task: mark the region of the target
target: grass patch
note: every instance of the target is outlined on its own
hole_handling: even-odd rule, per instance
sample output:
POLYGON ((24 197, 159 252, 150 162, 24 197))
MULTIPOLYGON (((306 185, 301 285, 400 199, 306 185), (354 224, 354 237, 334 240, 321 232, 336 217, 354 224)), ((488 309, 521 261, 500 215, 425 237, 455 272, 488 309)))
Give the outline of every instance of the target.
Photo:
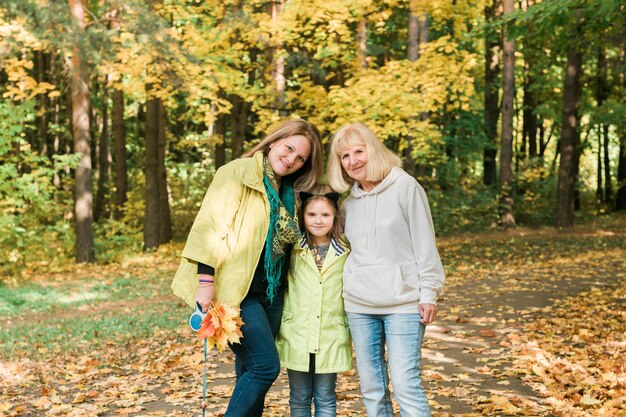
POLYGON ((70 316, 58 318, 50 316, 35 323, 27 323, 23 325, 14 325, 6 329, 0 329, 0 357, 11 358, 23 355, 33 358, 37 356, 46 356, 59 353, 78 354, 87 349, 98 349, 104 346, 121 345, 137 339, 149 338, 159 331, 173 331, 185 325, 189 309, 176 303, 161 302, 156 304, 129 306, 109 311, 105 309, 93 313, 88 310, 78 311, 70 316))
POLYGON ((16 287, 0 287, 0 315, 7 317, 18 316, 35 313, 39 314, 56 312, 88 305, 95 307, 105 302, 112 301, 129 301, 139 299, 149 299, 162 294, 169 294, 169 274, 167 278, 152 280, 131 276, 118 277, 109 282, 91 279, 63 282, 56 285, 50 285, 46 283, 30 283, 16 287))
POLYGON ((60 353, 79 354, 85 351, 120 345, 142 338, 150 338, 158 331, 172 331, 185 327, 189 310, 171 294, 170 285, 173 272, 152 263, 142 272, 137 270, 134 275, 124 271, 117 276, 104 272, 102 277, 95 277, 91 274, 83 275, 68 275, 59 280, 23 283, 16 286, 0 286, 0 357, 8 359, 23 356, 30 358, 43 358, 60 353))

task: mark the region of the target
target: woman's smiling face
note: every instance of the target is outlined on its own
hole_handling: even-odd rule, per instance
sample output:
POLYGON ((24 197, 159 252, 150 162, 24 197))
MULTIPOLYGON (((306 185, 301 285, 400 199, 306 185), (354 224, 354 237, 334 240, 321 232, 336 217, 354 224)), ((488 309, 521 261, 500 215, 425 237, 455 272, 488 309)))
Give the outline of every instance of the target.
POLYGON ((311 145, 306 137, 301 135, 296 135, 278 140, 271 144, 267 156, 270 164, 276 176, 281 177, 287 176, 295 172, 302 167, 308 158, 311 152, 311 145))

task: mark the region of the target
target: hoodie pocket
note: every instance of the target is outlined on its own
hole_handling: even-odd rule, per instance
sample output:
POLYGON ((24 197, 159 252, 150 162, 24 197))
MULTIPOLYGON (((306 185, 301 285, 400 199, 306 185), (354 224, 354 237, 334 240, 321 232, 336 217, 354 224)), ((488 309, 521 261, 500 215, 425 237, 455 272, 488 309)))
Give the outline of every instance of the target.
POLYGON ((404 281, 401 267, 397 265, 378 265, 376 266, 364 266, 356 268, 349 275, 345 277, 343 289, 344 299, 363 305, 376 306, 390 306, 402 304, 410 301, 419 299, 419 289, 413 285, 409 285, 404 281))

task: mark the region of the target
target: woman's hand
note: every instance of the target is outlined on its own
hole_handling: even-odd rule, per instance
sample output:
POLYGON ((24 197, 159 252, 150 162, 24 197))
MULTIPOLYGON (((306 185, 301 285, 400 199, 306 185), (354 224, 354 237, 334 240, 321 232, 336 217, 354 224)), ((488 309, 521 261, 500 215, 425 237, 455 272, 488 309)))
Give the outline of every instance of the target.
POLYGON ((430 324, 434 322, 437 314, 437 305, 433 304, 419 304, 419 311, 422 318, 420 322, 426 325, 430 324))
MULTIPOLYGON (((213 300, 215 295, 214 292, 214 286, 213 282, 199 282, 196 292, 195 299, 198 304, 202 307, 202 311, 204 312, 208 311, 210 304, 213 300)), ((204 274, 199 274, 198 276, 199 280, 204 281, 214 281, 214 277, 212 275, 204 274)))

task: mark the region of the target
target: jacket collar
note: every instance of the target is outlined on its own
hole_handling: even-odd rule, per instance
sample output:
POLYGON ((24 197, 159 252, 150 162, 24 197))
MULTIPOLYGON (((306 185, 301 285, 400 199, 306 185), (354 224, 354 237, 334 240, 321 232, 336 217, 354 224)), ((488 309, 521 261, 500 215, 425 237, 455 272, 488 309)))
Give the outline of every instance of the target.
MULTIPOLYGON (((333 237, 331 237, 330 244, 333 248, 337 256, 339 256, 346 252, 346 249, 344 245, 333 237)), ((304 250, 308 248, 308 244, 305 236, 303 236, 300 242, 299 249, 304 250)))
POLYGON ((257 151, 250 159, 252 160, 250 165, 250 169, 246 169, 243 174, 242 183, 246 186, 259 191, 265 192, 265 188, 263 182, 263 160, 265 156, 262 151, 257 151))

